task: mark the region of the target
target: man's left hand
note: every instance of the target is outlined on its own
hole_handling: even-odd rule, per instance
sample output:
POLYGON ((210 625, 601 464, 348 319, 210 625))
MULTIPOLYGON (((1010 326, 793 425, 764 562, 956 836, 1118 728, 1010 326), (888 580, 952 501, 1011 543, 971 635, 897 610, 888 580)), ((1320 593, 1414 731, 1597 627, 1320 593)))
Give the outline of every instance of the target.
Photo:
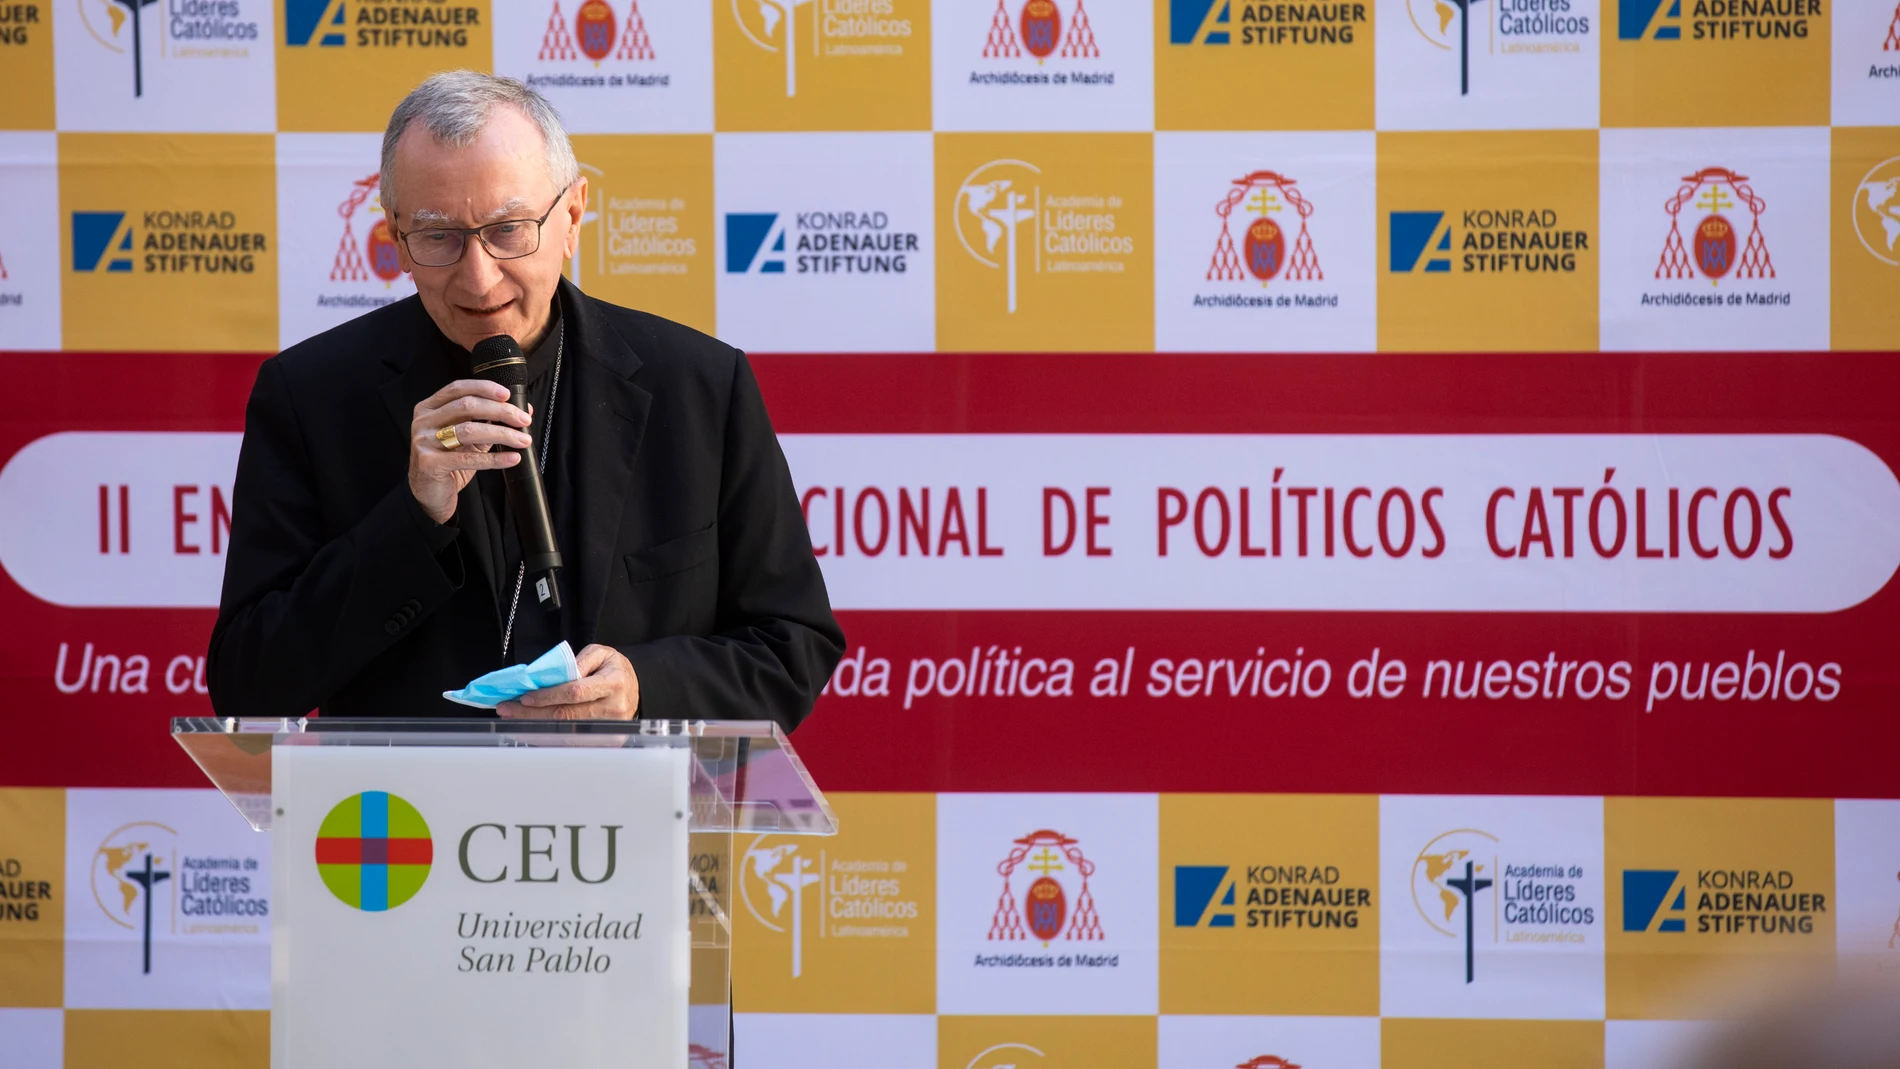
POLYGON ((502 702, 496 712, 503 718, 571 720, 586 719, 632 720, 637 716, 639 705, 639 684, 633 665, 613 647, 596 644, 582 648, 576 659, 582 677, 575 681, 530 692, 517 701, 502 702))

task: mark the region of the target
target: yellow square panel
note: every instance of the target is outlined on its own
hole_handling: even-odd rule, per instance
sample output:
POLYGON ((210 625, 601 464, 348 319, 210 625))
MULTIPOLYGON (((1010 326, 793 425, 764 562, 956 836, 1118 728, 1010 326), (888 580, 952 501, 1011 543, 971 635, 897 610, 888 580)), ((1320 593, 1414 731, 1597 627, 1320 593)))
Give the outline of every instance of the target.
POLYGON ((271 135, 157 134, 74 134, 59 136, 59 195, 64 347, 69 349, 149 351, 153 348, 269 352, 277 348, 278 258, 274 145, 271 135))
POLYGON ((0 789, 0 1007, 57 1008, 63 1004, 63 981, 65 791, 60 789, 0 789))
POLYGON ((1378 801, 1376 796, 1164 794, 1160 800, 1160 1007, 1163 1014, 1340 1015, 1377 1016, 1379 1009, 1378 801))
POLYGON ((1503 132, 1381 133, 1378 138, 1377 237, 1379 348, 1385 351, 1589 351, 1598 348, 1599 213, 1598 138, 1596 130, 1503 132))
POLYGON ((579 243, 567 266, 567 275, 590 294, 615 304, 641 309, 710 333, 714 328, 715 270, 712 136, 708 135, 575 135, 572 139, 583 177, 588 181, 588 197, 579 243))
POLYGON ((1153 136, 1149 134, 937 134, 936 145, 938 349, 948 351, 1146 351, 1152 349, 1154 332, 1153 136))
POLYGON ((1610 1018, 1689 1019, 1705 1015, 1720 988, 1805 965, 1831 964, 1835 951, 1835 884, 1833 804, 1830 800, 1611 798, 1605 801, 1606 935, 1606 998, 1610 1018))

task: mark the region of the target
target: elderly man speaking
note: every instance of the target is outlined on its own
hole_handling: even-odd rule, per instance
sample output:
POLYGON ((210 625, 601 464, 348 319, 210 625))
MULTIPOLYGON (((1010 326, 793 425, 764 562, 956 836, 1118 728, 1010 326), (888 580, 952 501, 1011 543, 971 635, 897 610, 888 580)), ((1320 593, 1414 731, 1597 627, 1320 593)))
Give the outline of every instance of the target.
POLYGON ((430 77, 395 108, 382 144, 381 198, 418 293, 290 348, 262 364, 247 407, 222 599, 207 658, 210 697, 220 715, 467 716, 441 695, 488 671, 531 660, 566 639, 576 651, 581 678, 500 704, 500 716, 555 718, 772 718, 790 730, 809 712, 843 647, 782 453, 743 353, 677 323, 591 298, 561 277, 577 239, 588 191, 559 116, 542 96, 512 80, 464 70, 430 77), (545 560, 513 524, 504 475, 530 455, 538 462, 560 568, 550 597, 538 599, 530 563, 545 560), (526 411, 510 403, 509 389, 478 378, 471 349, 505 335, 526 355, 526 411))

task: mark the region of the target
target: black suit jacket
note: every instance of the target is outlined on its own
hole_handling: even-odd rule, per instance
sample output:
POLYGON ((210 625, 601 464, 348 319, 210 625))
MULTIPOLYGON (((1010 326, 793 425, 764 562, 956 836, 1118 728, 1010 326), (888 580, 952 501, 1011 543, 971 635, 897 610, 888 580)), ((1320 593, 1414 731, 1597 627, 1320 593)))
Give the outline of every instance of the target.
MULTIPOLYGON (((316 336, 262 363, 248 404, 220 610, 209 647, 207 680, 213 707, 224 716, 457 716, 480 715, 439 695, 503 664, 500 646, 510 577, 496 577, 484 526, 470 520, 446 546, 407 486, 408 438, 415 405, 464 372, 452 347, 414 296, 316 336)), ((748 363, 741 352, 677 323, 589 298, 563 281, 569 375, 556 418, 574 418, 575 516, 573 574, 580 642, 613 645, 629 658, 639 678, 643 718, 774 719, 789 730, 807 714, 844 649, 788 471, 748 363)), ((457 501, 458 520, 481 513, 473 481, 457 501)), ((526 597, 519 612, 541 611, 526 597)))

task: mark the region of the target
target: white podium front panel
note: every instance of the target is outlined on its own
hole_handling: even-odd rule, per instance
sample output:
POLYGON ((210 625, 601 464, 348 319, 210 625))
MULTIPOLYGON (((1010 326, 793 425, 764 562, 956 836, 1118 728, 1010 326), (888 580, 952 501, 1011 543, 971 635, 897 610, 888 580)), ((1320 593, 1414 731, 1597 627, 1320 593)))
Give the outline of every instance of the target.
POLYGON ((690 751, 684 748, 595 748, 552 741, 541 748, 281 746, 272 751, 273 869, 272 1069, 406 1069, 434 1064, 469 1069, 519 1069, 524 1065, 619 1067, 680 1066, 688 1059, 689 907, 680 882, 688 860, 690 751))

